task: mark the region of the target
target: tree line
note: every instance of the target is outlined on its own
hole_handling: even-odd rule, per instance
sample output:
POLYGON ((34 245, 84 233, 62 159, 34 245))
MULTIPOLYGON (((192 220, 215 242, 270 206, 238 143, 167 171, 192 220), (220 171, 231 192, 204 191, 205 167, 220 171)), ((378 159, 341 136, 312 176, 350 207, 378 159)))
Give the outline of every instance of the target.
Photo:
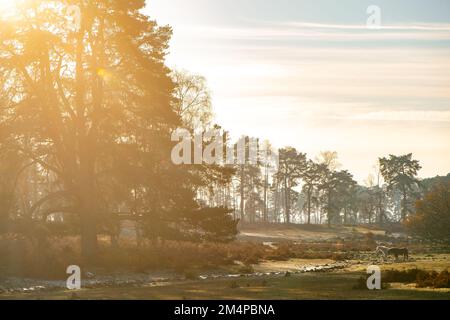
MULTIPOLYGON (((229 241, 235 237, 239 220, 248 221, 314 223, 370 223, 405 219, 411 213, 412 203, 420 190, 417 174, 421 166, 410 154, 379 159, 379 177, 365 186, 358 185, 348 171, 339 169, 336 153, 324 152, 315 161, 290 146, 276 151, 267 141, 261 143, 260 152, 277 152, 280 161, 230 165, 174 165, 170 157, 174 145, 170 133, 181 127, 194 131, 221 127, 213 122, 210 94, 204 78, 184 71, 170 70, 165 63, 172 31, 169 26, 160 26, 142 12, 144 1, 118 1, 74 0, 70 1, 35 2, 19 8, 15 20, 0 20, 0 232, 22 234, 39 242, 51 235, 80 234, 82 251, 88 262, 94 260, 98 251, 98 234, 110 235, 112 245, 117 245, 122 220, 135 220, 139 228, 139 235, 151 240, 172 239, 195 241, 229 241), (74 30, 67 20, 67 7, 75 4, 80 10, 80 27, 74 30)), ((225 133, 224 138, 227 145, 233 145, 225 133)))

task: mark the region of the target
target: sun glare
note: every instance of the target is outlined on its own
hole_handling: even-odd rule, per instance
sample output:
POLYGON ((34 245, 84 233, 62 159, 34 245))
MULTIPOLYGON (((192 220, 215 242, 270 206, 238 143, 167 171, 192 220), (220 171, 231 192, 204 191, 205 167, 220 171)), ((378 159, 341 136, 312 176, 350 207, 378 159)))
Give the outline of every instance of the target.
POLYGON ((14 15, 15 7, 17 3, 17 1, 15 0, 0 0, 0 16, 1 18, 10 17, 14 15))
POLYGON ((14 1, 6 0, 0 0, 0 8, 2 11, 6 8, 10 7, 12 5, 14 1))

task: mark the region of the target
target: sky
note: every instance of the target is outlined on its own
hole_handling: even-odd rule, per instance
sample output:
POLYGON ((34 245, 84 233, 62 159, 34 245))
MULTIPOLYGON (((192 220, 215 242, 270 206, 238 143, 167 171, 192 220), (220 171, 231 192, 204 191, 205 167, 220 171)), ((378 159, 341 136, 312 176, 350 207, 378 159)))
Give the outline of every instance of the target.
POLYGON ((321 150, 337 151, 343 168, 352 172, 360 183, 372 172, 379 156, 411 153, 422 163, 421 178, 450 173, 450 0, 340 0, 148 0, 146 12, 160 24, 172 26, 174 32, 167 60, 169 66, 205 76, 211 91, 216 121, 235 136, 248 135, 270 140, 275 147, 293 146, 313 159, 321 150), (367 29, 367 21, 373 12, 366 12, 370 5, 376 5, 380 10, 381 26, 375 29, 367 29))

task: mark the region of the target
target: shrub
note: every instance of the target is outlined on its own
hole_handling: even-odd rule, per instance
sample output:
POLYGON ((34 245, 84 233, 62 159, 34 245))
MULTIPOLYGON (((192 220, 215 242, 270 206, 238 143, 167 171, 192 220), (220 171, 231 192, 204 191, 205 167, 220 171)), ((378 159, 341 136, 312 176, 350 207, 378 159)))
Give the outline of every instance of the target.
POLYGON ((388 270, 383 273, 383 281, 388 282, 413 283, 416 283, 417 288, 423 288, 427 287, 434 288, 450 288, 450 273, 446 270, 439 273, 435 271, 428 272, 423 270, 418 269, 400 270, 388 270))
MULTIPOLYGON (((362 275, 357 279, 356 283, 352 288, 352 289, 357 290, 369 290, 367 286, 367 282, 368 278, 370 275, 362 275)), ((389 288, 389 284, 386 282, 382 281, 381 285, 381 289, 383 289, 384 290, 389 288)))
POLYGON ((435 288, 450 288, 450 273, 446 270, 439 273, 435 271, 429 272, 430 273, 424 272, 418 276, 417 281, 417 287, 420 288, 428 287, 435 288))
MULTIPOLYGON (((245 243, 236 242, 232 243, 198 243, 182 241, 166 241, 158 243, 147 243, 139 248, 129 242, 121 242, 119 247, 111 247, 108 237, 99 237, 99 251, 95 266, 104 272, 146 272, 152 270, 169 269, 185 275, 193 270, 210 269, 233 264, 237 261, 241 261, 247 266, 246 270, 250 273, 251 264, 255 264, 265 257, 267 248, 261 244, 245 243)), ((12 235, 0 237, 0 267, 6 270, 9 275, 28 277, 59 279, 65 279, 67 266, 75 264, 83 268, 80 250, 79 237, 63 237, 48 240, 45 246, 39 245, 30 240, 12 235)))
POLYGON ((66 271, 67 266, 76 264, 81 266, 82 265, 79 253, 79 249, 74 238, 56 239, 50 239, 44 243, 42 242, 36 242, 24 237, 9 234, 0 237, 0 266, 4 270, 6 275, 34 278, 58 279, 63 279, 67 278, 66 271))
POLYGON ((249 265, 246 264, 246 265, 241 266, 238 270, 239 273, 244 274, 250 274, 254 273, 254 269, 253 266, 249 265))
POLYGON ((388 270, 383 272, 382 277, 383 281, 388 282, 410 283, 411 283, 415 282, 417 278, 421 276, 424 272, 416 268, 417 269, 401 270, 388 270))
POLYGON ((195 280, 198 279, 198 275, 195 271, 191 270, 186 270, 188 271, 185 271, 184 275, 185 279, 191 280, 195 280))

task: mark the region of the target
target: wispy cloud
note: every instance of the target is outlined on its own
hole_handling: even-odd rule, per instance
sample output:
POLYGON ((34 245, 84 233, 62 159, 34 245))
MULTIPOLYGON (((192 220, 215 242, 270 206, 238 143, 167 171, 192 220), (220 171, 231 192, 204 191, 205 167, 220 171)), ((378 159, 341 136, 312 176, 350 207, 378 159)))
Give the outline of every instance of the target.
POLYGON ((380 111, 364 113, 341 116, 335 117, 335 119, 344 119, 356 121, 384 121, 407 122, 450 122, 450 111, 424 111, 426 110, 418 111, 411 110, 407 111, 401 111, 383 110, 385 111, 380 111))
MULTIPOLYGON (((314 23, 308 22, 292 22, 278 23, 267 22, 268 25, 279 26, 281 25, 284 26, 302 28, 320 29, 357 30, 366 30, 368 29, 366 25, 362 25, 336 24, 314 23)), ((450 32, 450 24, 422 23, 424 24, 417 23, 413 24, 409 24, 387 25, 381 25, 379 29, 382 30, 410 31, 412 30, 417 31, 445 31, 450 32)))
POLYGON ((450 40, 450 24, 412 24, 381 26, 380 29, 374 30, 362 25, 325 24, 302 22, 288 22, 284 23, 266 22, 260 22, 243 27, 222 27, 198 25, 199 26, 192 25, 177 31, 175 31, 188 38, 194 36, 202 39, 207 38, 213 39, 238 40, 305 40, 328 41, 372 41, 401 40, 432 41, 430 40, 450 40))
POLYGON ((176 26, 169 60, 172 65, 183 67, 206 76, 212 93, 217 121, 235 135, 247 134, 270 139, 276 147, 292 145, 313 156, 321 150, 331 149, 339 151, 342 162, 361 180, 366 176, 377 157, 391 153, 413 152, 424 163, 423 175, 443 174, 449 169, 450 147, 448 140, 450 133, 450 23, 421 22, 384 24, 378 30, 368 29, 364 22, 364 11, 359 11, 361 15, 359 24, 339 23, 328 17, 321 22, 317 19, 279 19, 275 21, 263 20, 269 16, 244 18, 238 23, 216 23, 210 20, 196 20, 176 26))

